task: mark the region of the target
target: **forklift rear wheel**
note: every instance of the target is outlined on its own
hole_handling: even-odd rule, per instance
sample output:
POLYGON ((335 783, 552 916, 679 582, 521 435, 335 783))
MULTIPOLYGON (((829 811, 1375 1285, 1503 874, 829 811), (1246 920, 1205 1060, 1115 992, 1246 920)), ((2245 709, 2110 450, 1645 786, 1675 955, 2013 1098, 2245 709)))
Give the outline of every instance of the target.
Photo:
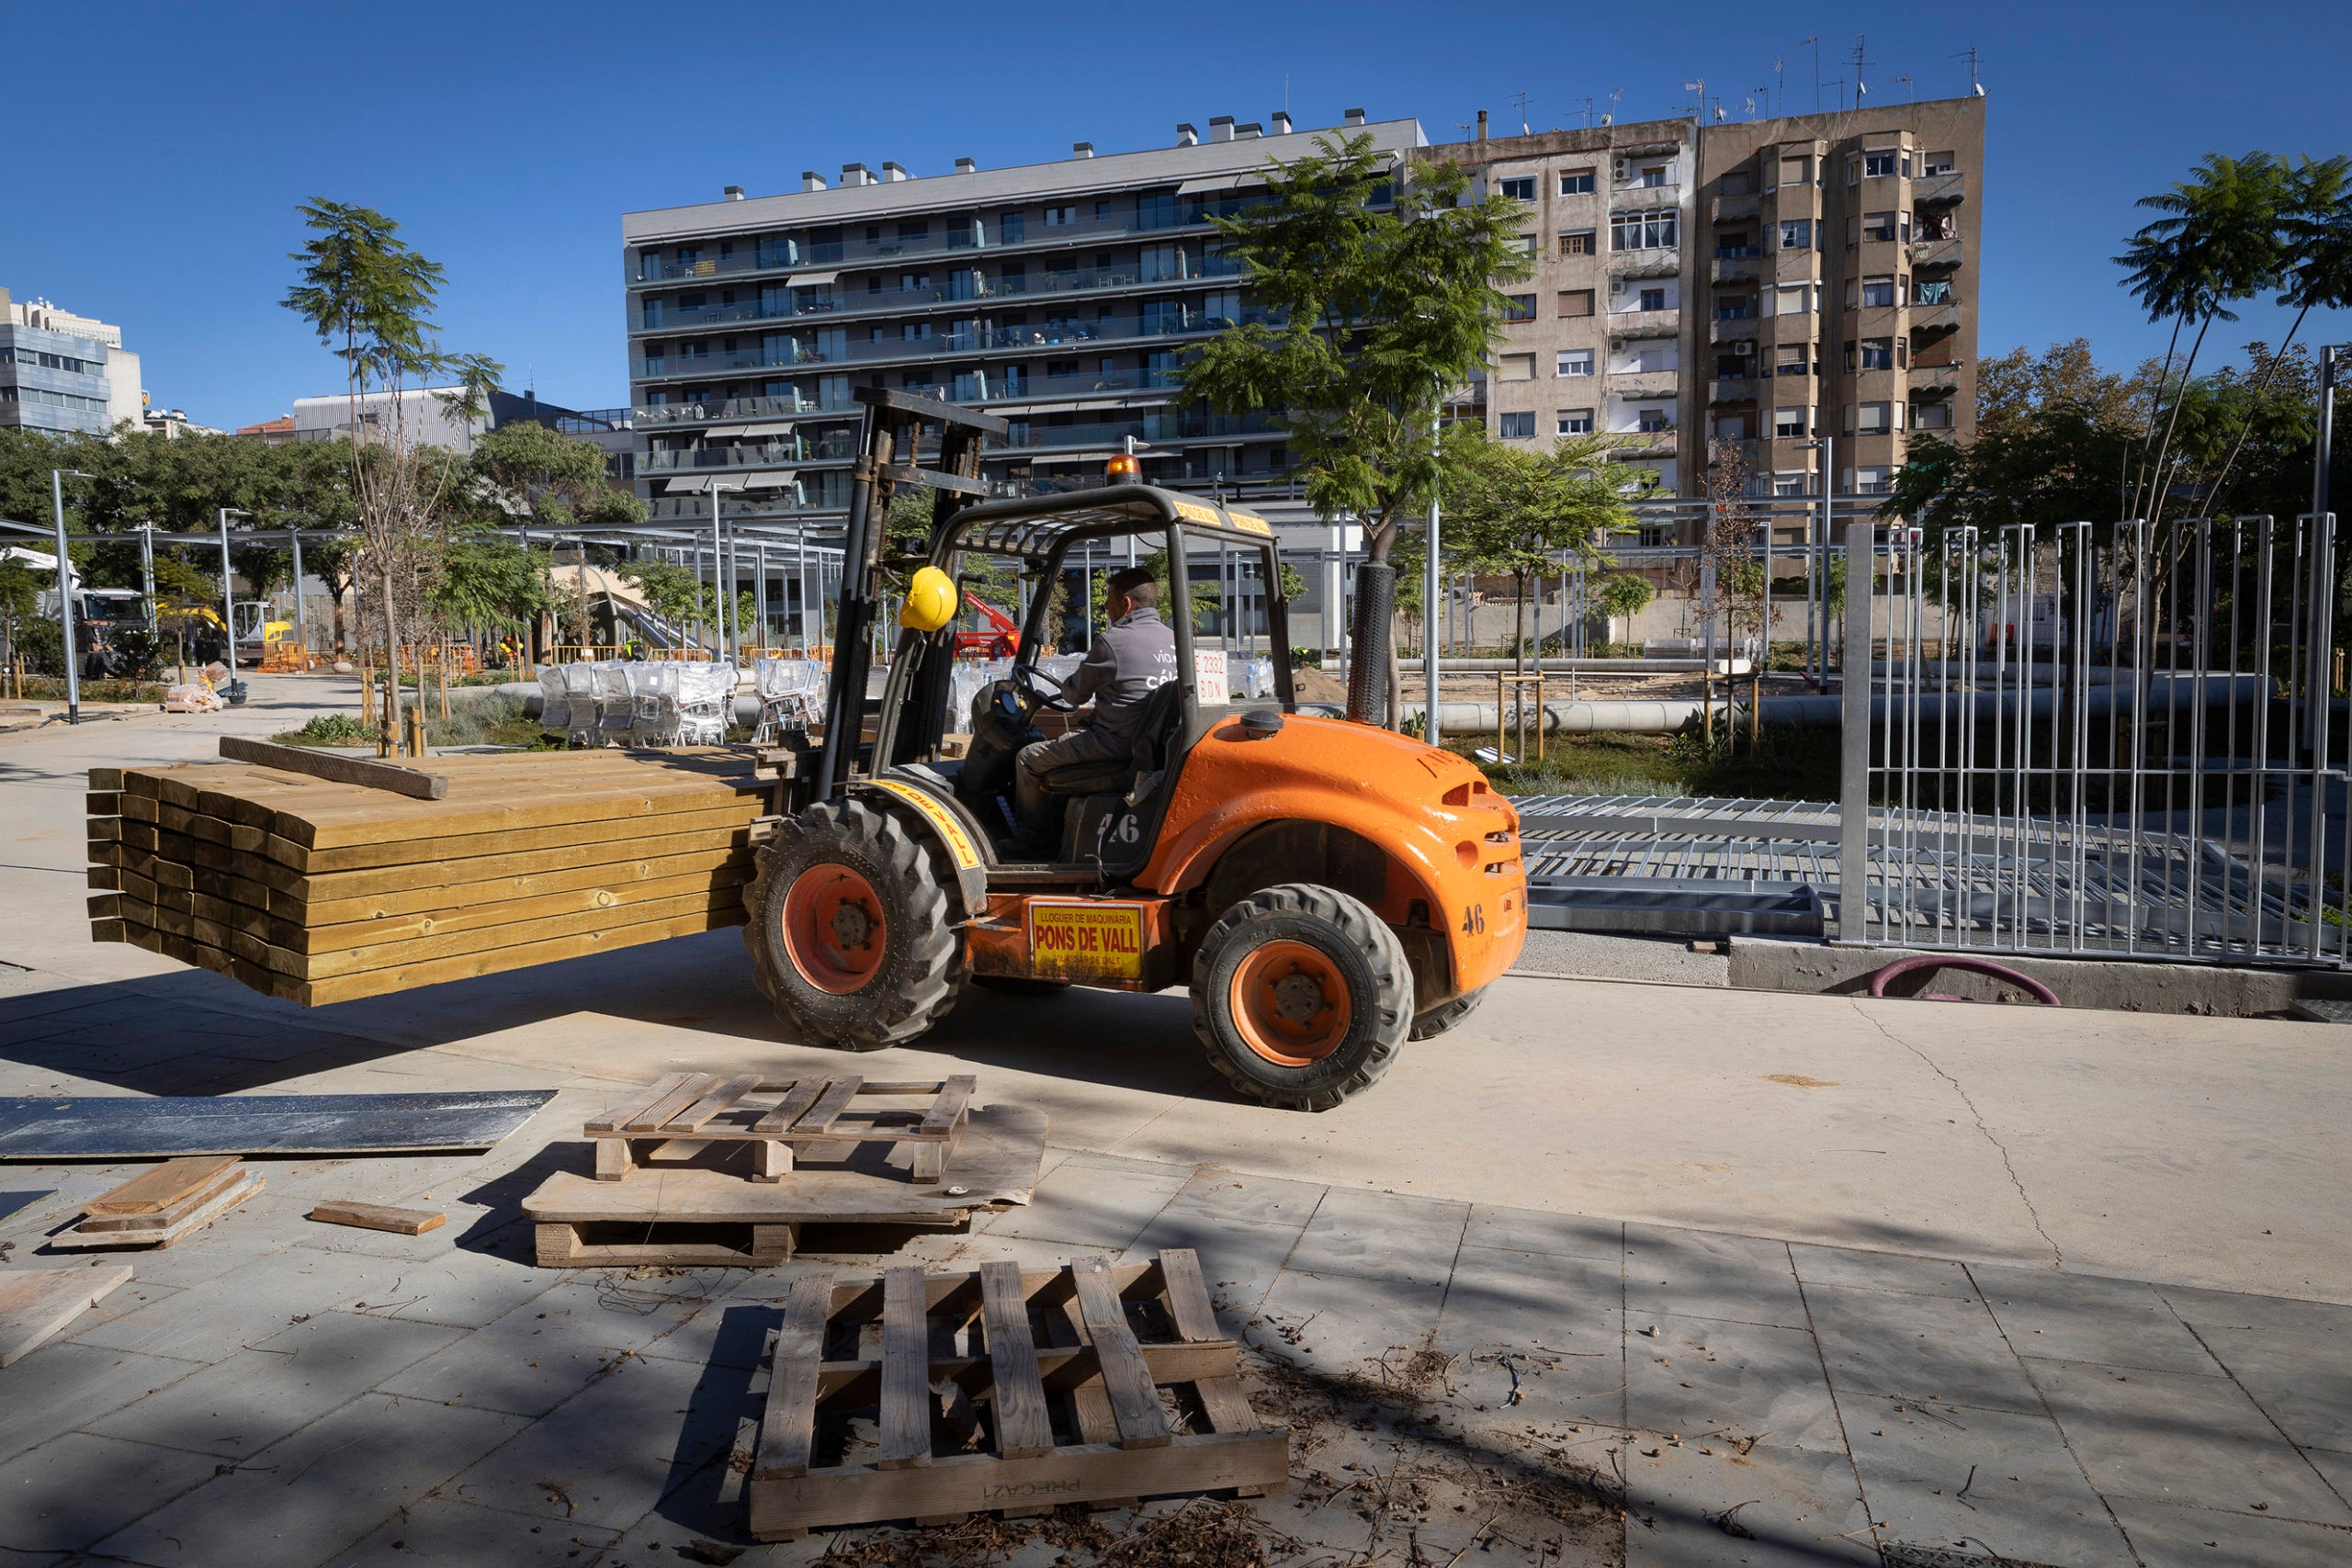
POLYGON ((878 1050, 919 1037, 955 1007, 967 973, 959 937, 950 922, 945 874, 930 852, 899 819, 864 800, 819 803, 798 817, 785 818, 760 850, 745 902, 751 918, 743 937, 753 959, 755 979, 780 1018, 810 1043, 856 1051, 878 1050))
POLYGON ((1485 987, 1455 997, 1429 1009, 1415 1017, 1408 1039, 1416 1042, 1434 1037, 1447 1032, 1477 1008, 1484 997, 1485 987))
POLYGON ((1396 934, 1362 901, 1325 886, 1289 883, 1264 889, 1235 904, 1205 934, 1196 958, 1192 992, 1195 1026, 1212 1066, 1245 1096, 1278 1109, 1328 1111, 1376 1080, 1393 1063, 1413 1021, 1410 964, 1396 934))

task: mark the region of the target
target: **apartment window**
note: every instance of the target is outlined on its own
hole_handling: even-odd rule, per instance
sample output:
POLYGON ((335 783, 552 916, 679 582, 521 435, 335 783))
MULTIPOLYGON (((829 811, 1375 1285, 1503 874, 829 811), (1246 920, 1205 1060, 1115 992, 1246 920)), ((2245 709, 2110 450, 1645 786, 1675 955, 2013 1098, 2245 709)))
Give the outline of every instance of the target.
POLYGON ((1594 411, 1589 408, 1558 410, 1555 422, 1556 434, 1565 436, 1592 434, 1594 427, 1594 411))
POLYGON ((1744 320, 1752 318, 1755 314, 1756 298, 1750 294, 1719 296, 1716 304, 1716 318, 1720 320, 1744 320))
POLYGON ((1558 235, 1558 252, 1561 256, 1590 255, 1596 253, 1594 230, 1566 231, 1558 235))
POLYGON ((1562 290, 1557 293, 1557 313, 1561 318, 1589 317, 1595 313, 1595 291, 1589 289, 1562 290))
POLYGON ((1672 428, 1670 415, 1667 410, 1660 408, 1639 409, 1636 413, 1636 428, 1640 433, 1648 434, 1662 433, 1672 428))
POLYGON ((869 295, 878 295, 883 291, 884 280, 883 275, 876 274, 868 276, 867 288, 869 295))
POLYGON ((1532 440, 1536 434, 1534 412, 1501 412, 1498 416, 1498 434, 1500 438, 1510 440, 1532 440))
POLYGON ((1559 194, 1563 196, 1591 194, 1595 191, 1595 171, 1591 166, 1563 171, 1559 177, 1559 194))
POLYGON ((1771 297, 1775 304, 1774 313, 1781 316, 1808 314, 1812 308, 1810 294, 1812 286, 1805 284, 1778 286, 1771 297))
POLYGON ((1589 377, 1594 373, 1594 351, 1589 349, 1558 351, 1555 361, 1555 374, 1563 378, 1589 377))
POLYGON ((1954 297, 1950 281, 1921 281, 1917 286, 1915 298, 1917 304, 1938 306, 1954 303, 1954 297))
POLYGON ((1860 290, 1860 303, 1863 308, 1893 307, 1897 301, 1897 289, 1894 278, 1890 274, 1863 277, 1860 290))
POLYGON ((902 322, 901 336, 903 341, 919 342, 929 340, 933 334, 933 323, 927 321, 902 322))
POLYGON ((1110 219, 1112 203, 1108 198, 1097 200, 1094 205, 1094 216, 1098 221, 1110 219))
POLYGON ((1117 366, 1116 358, 1111 356, 1103 356, 1097 359, 1097 370, 1099 375, 1107 378, 1115 374, 1117 366))
POLYGON ((1782 186, 1806 186, 1812 184, 1812 159, 1808 156, 1781 158, 1779 165, 1779 183, 1782 186))
POLYGON ((1741 258, 1757 256, 1759 253, 1753 234, 1747 231, 1719 233, 1714 253, 1718 258, 1741 258))
POLYGON ((1669 170, 1666 164, 1645 166, 1640 172, 1637 184, 1643 187, 1655 188, 1666 186, 1668 182, 1669 170))
POLYGON ((1535 355, 1530 354, 1503 354, 1498 358, 1498 379, 1501 381, 1530 381, 1535 378, 1535 355))
POLYGON ((1898 155, 1895 150, 1866 151, 1861 158, 1863 177, 1889 177, 1896 175, 1898 155))
POLYGON ((1612 249, 1620 252, 1673 248, 1679 246, 1679 213, 1671 208, 1635 212, 1611 214, 1612 249))
POLYGON ((1173 190, 1138 195, 1136 198, 1136 220, 1137 228, 1143 230, 1161 229, 1175 226, 1177 222, 1177 197, 1173 190))
POLYGON ((1075 378, 1079 373, 1079 361, 1072 359, 1046 360, 1045 367, 1045 374, 1049 378, 1075 378))
POLYGON ((1008 245, 1023 243, 1025 239, 1025 214, 1018 211, 1002 213, 999 219, 1000 243, 1008 245))
POLYGON ((1948 401, 1916 402, 1912 408, 1911 424, 1916 431, 1940 431, 1952 429, 1952 405, 1948 401))
POLYGON ((1864 466, 1853 470, 1855 493, 1870 495, 1886 494, 1892 491, 1894 470, 1891 467, 1880 466, 1864 466))
POLYGON ((1811 248, 1813 243, 1813 224, 1810 219, 1782 220, 1779 225, 1780 248, 1783 250, 1800 250, 1811 248))
POLYGON ((1713 438, 1728 441, 1744 441, 1750 437, 1748 416, 1744 413, 1730 413, 1718 416, 1713 424, 1713 438))
POLYGON ((884 341, 884 328, 879 324, 875 324, 868 327, 868 343, 877 344, 884 341))
POLYGON ((1668 310, 1667 290, 1661 288, 1641 289, 1638 299, 1638 310, 1645 312, 1668 310))
POLYGON ((1536 295, 1530 293, 1505 296, 1506 307, 1502 318, 1508 321, 1520 321, 1532 320, 1536 313, 1536 295))
POLYGON ((1897 214, 1893 211, 1882 211, 1864 214, 1861 220, 1861 238, 1867 242, 1891 242, 1896 238, 1897 214))
POLYGON ((1500 179, 1498 187, 1501 196, 1509 199, 1532 203, 1537 199, 1536 177, 1530 175, 1500 179))
POLYGON ((1521 253, 1531 258, 1535 258, 1541 256, 1540 235, 1534 232, 1527 232, 1517 237, 1516 244, 1521 253))
MULTIPOLYGON (((1715 372, 1717 379, 1744 380, 1749 378, 1753 373, 1753 354, 1749 353, 1724 352, 1717 355, 1715 372)), ((1752 349, 1752 344, 1739 345, 1752 349)))
POLYGON ((1893 342, 1890 338, 1863 339, 1857 344, 1849 344, 1847 352, 1848 369, 1874 370, 1891 369, 1894 367, 1893 342))
POLYGON ((1927 152, 1923 157, 1922 174, 1930 176, 1951 174, 1956 171, 1956 154, 1950 151, 1927 152))
POLYGON ((1753 194, 1751 175, 1745 171, 1734 171, 1724 175, 1720 181, 1719 194, 1727 197, 1749 196, 1753 194))
POLYGON ((903 292, 929 291, 930 281, 928 273, 903 273, 899 276, 899 288, 903 292))
POLYGON ((1891 403, 1884 401, 1862 402, 1856 411, 1849 411, 1849 417, 1853 422, 1850 427, 1860 434, 1887 434, 1892 428, 1890 417, 1891 403))
POLYGON ((1801 470, 1775 471, 1772 477, 1772 495, 1776 498, 1804 497, 1808 491, 1807 474, 1801 470))
POLYGON ((1146 357, 1146 385, 1153 388, 1170 387, 1180 384, 1178 375, 1180 354, 1174 350, 1155 351, 1146 357))
POLYGON ((1775 346, 1775 374, 1781 377, 1803 376, 1807 373, 1806 344, 1789 344, 1775 346))
POLYGON ((1046 207, 1043 213, 1043 223, 1047 227, 1069 226, 1074 224, 1076 209, 1071 206, 1046 207))
POLYGON ((1774 417, 1774 434, 1776 438, 1805 437, 1809 433, 1810 412, 1808 406, 1776 407, 1774 417))

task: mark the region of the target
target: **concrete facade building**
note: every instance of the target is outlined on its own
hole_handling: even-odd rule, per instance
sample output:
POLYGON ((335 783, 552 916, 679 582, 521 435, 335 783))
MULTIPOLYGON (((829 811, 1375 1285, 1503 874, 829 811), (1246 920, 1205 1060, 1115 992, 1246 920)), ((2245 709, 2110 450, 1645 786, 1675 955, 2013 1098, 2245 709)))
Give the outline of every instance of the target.
POLYGON ((1749 495, 1803 496, 1821 491, 1819 436, 1834 436, 1838 494, 1881 493, 1890 488, 1914 431, 1965 439, 1973 434, 1976 325, 1984 99, 1970 97, 1731 124, 1670 120, 1437 145, 1428 154, 1473 168, 1482 188, 1514 195, 1532 208, 1525 241, 1537 272, 1520 286, 1493 370, 1460 408, 1504 439, 1541 441, 1592 429, 1625 436, 1627 459, 1656 470, 1664 494, 1706 495, 1712 465, 1726 464, 1749 495))
MULTIPOLYGON (((1244 315, 1238 274, 1207 216, 1248 204, 1271 160, 1311 153, 1312 137, 1278 114, 1265 126, 1214 117, 1204 137, 1186 123, 1168 148, 1100 156, 1083 141, 1066 161, 988 172, 960 159, 954 173, 917 177, 897 163, 844 164, 838 185, 808 172, 797 192, 747 198, 734 186, 722 201, 624 216, 627 330, 639 486, 658 516, 706 516, 711 479, 728 489, 729 515, 834 521, 845 514, 859 412, 853 387, 909 389, 988 410, 1013 422, 1011 434, 987 451, 985 475, 1009 487, 1042 487, 1101 475, 1102 462, 1135 439, 1148 480, 1200 489, 1269 480, 1287 469, 1283 434, 1274 423, 1171 407, 1182 353, 1244 315)), ((1352 110, 1335 132, 1369 132, 1382 150, 1400 155, 1426 145, 1416 120, 1369 122, 1352 110)))
POLYGON ((17 303, 0 288, 0 424, 62 434, 104 434, 126 419, 139 426, 145 410, 139 355, 123 348, 120 328, 59 309, 44 299, 17 303))

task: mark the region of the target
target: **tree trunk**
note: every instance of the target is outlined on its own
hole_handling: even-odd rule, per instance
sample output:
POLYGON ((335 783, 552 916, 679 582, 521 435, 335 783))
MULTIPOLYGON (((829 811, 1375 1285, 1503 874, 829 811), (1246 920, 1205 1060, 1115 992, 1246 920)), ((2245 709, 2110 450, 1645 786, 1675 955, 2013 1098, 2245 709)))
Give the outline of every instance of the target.
POLYGON ((392 582, 390 570, 385 570, 382 587, 388 640, 386 714, 394 754, 402 754, 404 740, 401 725, 401 703, 399 679, 399 639, 392 582))
POLYGON ((2182 389, 2175 395, 2162 440, 2158 445, 2155 462, 2150 475, 2149 521, 2160 523, 2166 488, 2164 474, 2180 408, 2192 378, 2195 361, 2215 312, 2209 310, 2200 325, 2183 369, 2182 389))
POLYGON ((2176 314, 2155 394, 2155 402, 2151 408, 2139 455, 2140 468, 2132 479, 2130 510, 2136 513, 2141 484, 2145 476, 2148 455, 2155 436, 2156 415, 2161 406, 2164 389, 2168 383, 2171 365, 2176 352, 2182 318, 2176 314))
POLYGON ((2208 517, 2215 514, 2232 468, 2249 434, 2257 400, 2264 392, 2297 333, 2309 308, 2306 304, 2299 311, 2278 349, 2268 361, 2251 390, 2245 416, 2214 482, 2213 491, 2204 511, 2208 517))

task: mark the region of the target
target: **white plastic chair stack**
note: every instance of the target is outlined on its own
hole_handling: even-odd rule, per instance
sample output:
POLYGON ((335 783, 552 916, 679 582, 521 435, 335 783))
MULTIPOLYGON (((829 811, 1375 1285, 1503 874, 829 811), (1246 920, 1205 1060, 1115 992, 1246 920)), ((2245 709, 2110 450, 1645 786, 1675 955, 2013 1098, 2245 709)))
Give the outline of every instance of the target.
POLYGON ((753 675, 762 707, 761 721, 752 740, 760 744, 773 742, 783 729, 806 728, 820 721, 825 672, 824 665, 808 659, 763 659, 756 660, 753 675))
POLYGON ((550 733, 568 733, 571 726, 571 699, 565 685, 562 667, 549 665, 539 671, 538 680, 542 692, 541 723, 543 729, 550 733))
POLYGON ((570 745, 580 748, 594 748, 601 745, 594 664, 587 660, 566 665, 561 669, 566 696, 566 722, 564 732, 570 745))
POLYGON ((677 663, 675 681, 676 745, 718 745, 724 743, 739 674, 732 661, 677 663))
POLYGON ((598 661, 594 665, 598 744, 627 744, 631 740, 635 716, 635 700, 630 675, 631 666, 622 661, 598 661))
POLYGON ((665 662, 630 665, 629 673, 634 700, 630 744, 642 747, 665 747, 676 744, 676 663, 665 662))

